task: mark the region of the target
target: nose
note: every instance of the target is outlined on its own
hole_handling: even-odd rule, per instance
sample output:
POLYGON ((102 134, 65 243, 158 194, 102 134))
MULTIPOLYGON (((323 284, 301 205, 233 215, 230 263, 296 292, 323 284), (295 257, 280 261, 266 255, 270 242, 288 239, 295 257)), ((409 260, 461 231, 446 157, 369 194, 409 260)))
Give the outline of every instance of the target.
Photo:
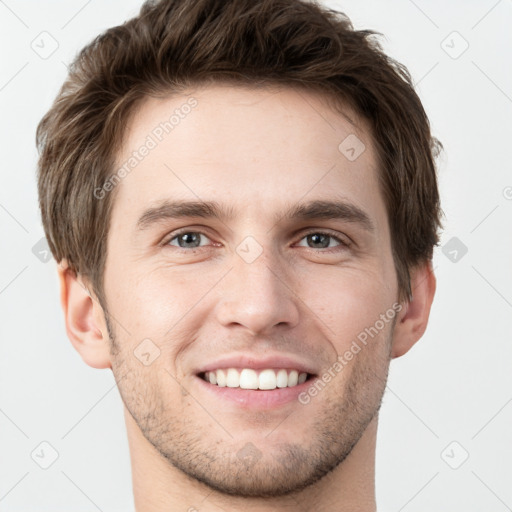
POLYGON ((254 335, 261 334, 269 334, 274 328, 292 328, 298 324, 299 318, 298 298, 292 288, 292 284, 286 276, 290 274, 285 263, 275 258, 268 258, 264 251, 255 261, 248 263, 235 254, 233 267, 221 284, 220 294, 222 298, 217 305, 217 319, 223 326, 228 327, 236 325, 243 326, 254 335))

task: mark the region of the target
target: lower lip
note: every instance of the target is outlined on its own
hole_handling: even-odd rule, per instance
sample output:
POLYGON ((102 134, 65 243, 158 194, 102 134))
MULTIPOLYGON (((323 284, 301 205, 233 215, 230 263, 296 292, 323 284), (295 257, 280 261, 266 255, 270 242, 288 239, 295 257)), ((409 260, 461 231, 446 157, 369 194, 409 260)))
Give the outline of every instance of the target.
POLYGON ((310 378, 303 383, 292 387, 278 388, 271 390, 253 390, 238 388, 222 387, 209 383, 200 377, 196 376, 200 386, 210 393, 219 398, 232 401, 244 408, 253 409, 272 409, 295 401, 299 403, 298 396, 304 391, 309 388, 314 381, 316 377, 310 378))

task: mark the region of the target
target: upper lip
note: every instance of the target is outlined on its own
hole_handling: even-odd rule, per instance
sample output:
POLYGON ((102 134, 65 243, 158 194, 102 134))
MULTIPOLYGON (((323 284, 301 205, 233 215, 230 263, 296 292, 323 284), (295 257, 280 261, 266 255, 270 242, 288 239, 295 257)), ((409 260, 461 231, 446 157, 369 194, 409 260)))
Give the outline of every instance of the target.
POLYGON ((259 357, 255 355, 245 354, 238 354, 236 355, 224 356, 212 362, 200 367, 196 372, 197 374, 218 369, 237 368, 249 368, 259 370, 273 368, 289 368, 314 375, 315 372, 310 365, 293 357, 279 354, 271 356, 259 357))

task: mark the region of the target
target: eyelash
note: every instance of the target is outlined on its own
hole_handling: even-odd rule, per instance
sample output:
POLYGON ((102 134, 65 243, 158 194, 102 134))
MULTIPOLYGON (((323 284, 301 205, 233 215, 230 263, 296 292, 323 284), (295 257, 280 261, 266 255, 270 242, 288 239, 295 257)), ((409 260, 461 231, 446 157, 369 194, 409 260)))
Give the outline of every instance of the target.
MULTIPOLYGON (((351 247, 351 243, 345 241, 327 231, 313 230, 303 234, 299 241, 304 240, 307 236, 315 234, 319 235, 323 235, 333 239, 341 245, 329 248, 321 248, 319 252, 328 253, 335 252, 340 249, 347 249, 351 247)), ((175 246, 171 246, 170 242, 178 238, 179 236, 190 233, 199 234, 209 238, 207 234, 199 230, 184 229, 173 233, 160 245, 167 247, 172 247, 179 252, 191 252, 205 247, 185 248, 175 246)), ((307 249, 314 250, 314 248, 306 247, 307 249)))

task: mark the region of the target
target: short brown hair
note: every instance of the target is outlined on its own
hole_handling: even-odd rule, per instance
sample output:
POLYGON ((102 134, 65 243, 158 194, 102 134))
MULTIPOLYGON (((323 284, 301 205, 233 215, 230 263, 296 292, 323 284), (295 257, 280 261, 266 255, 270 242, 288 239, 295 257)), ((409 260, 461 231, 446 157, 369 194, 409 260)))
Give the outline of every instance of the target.
POLYGON ((388 214, 393 254, 401 299, 411 299, 410 269, 432 259, 434 246, 438 244, 442 212, 440 208, 435 163, 441 144, 431 135, 429 122, 406 67, 385 55, 376 37, 379 33, 368 30, 355 30, 345 15, 308 0, 162 0, 145 2, 138 16, 99 35, 81 51, 70 66, 69 74, 52 106, 37 127, 36 140, 40 154, 38 165, 38 191, 43 224, 50 249, 58 263, 65 257, 71 270, 87 278, 101 302, 103 295, 103 272, 105 266, 110 215, 115 194, 111 193, 99 201, 92 193, 112 175, 117 151, 122 143, 123 129, 138 103, 147 95, 168 95, 198 84, 218 81, 249 85, 260 84, 295 86, 323 92, 349 106, 370 126, 377 153, 380 183, 388 214))

